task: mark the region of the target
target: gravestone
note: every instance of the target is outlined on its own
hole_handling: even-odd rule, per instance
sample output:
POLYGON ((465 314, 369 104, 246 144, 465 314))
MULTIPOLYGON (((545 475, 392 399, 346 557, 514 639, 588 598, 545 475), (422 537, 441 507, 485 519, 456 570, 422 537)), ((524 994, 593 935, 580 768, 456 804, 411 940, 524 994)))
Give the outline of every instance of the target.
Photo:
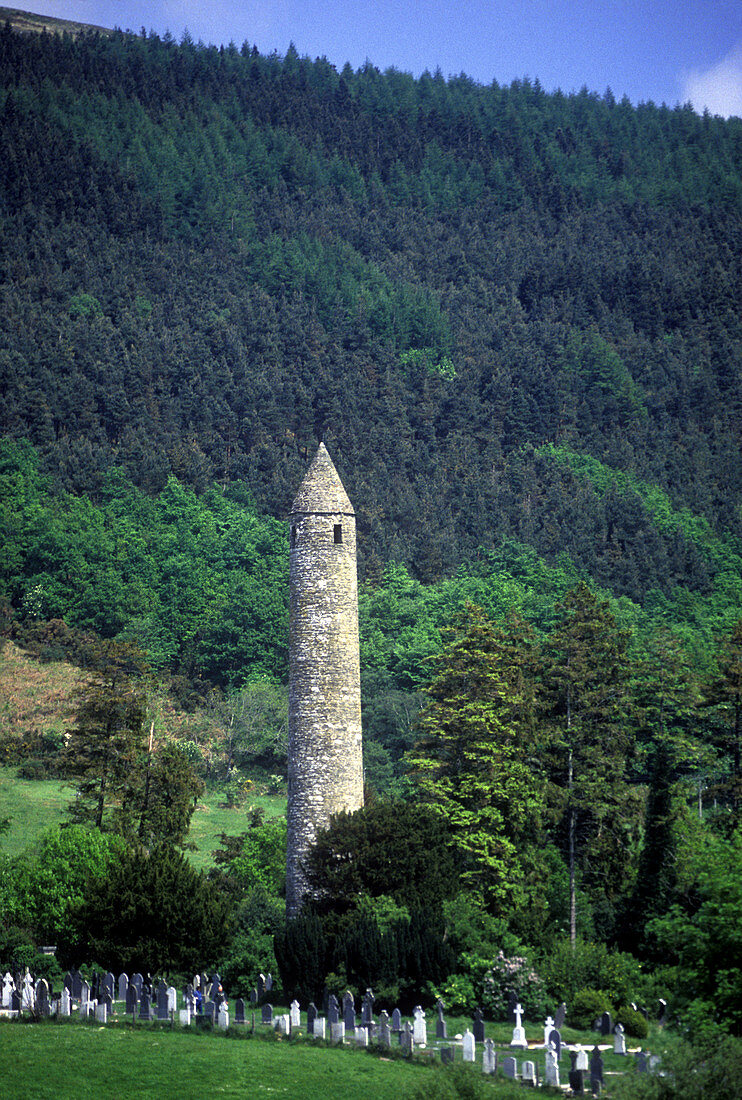
POLYGON ((67 1017, 71 1016, 71 997, 70 990, 65 986, 62 991, 61 995, 59 1012, 60 1016, 67 1017))
POLYGON ((356 1017, 355 1004, 353 994, 347 990, 343 997, 343 1019, 345 1024, 346 1032, 352 1032, 356 1025, 356 1017))
POLYGON ((257 1005, 259 998, 257 987, 250 990, 249 998, 252 1005, 257 1005))
POLYGON ((266 993, 272 992, 273 987, 273 980, 270 971, 265 977, 265 989, 266 993))
POLYGON ((290 1006, 290 1025, 292 1030, 300 1028, 301 1024, 300 1011, 300 1005, 297 1000, 293 1000, 290 1006))
POLYGON ((102 995, 108 994, 112 1000, 115 998, 116 988, 115 978, 112 972, 108 971, 104 976, 102 982, 102 995))
POLYGON ((614 1034, 614 1044, 613 1053, 619 1055, 624 1056, 627 1054, 624 1027, 619 1023, 615 1025, 614 1034))
POLYGON ((137 1010, 138 1004, 137 988, 135 983, 132 981, 128 986, 127 990, 125 1008, 127 1014, 135 1014, 137 1010))
MULTIPOLYGON (((63 982, 63 987, 67 989, 72 996, 73 980, 72 973, 68 971, 65 975, 63 982)), ((10 977, 6 974, 6 978, 10 977)))
POLYGON ((313 1034, 315 1038, 325 1040, 326 1034, 326 1017, 317 1016, 314 1022, 314 1029, 313 1034))
POLYGON ((551 1045, 545 1054, 545 1072, 544 1081, 546 1086, 558 1089, 560 1088, 559 1071, 556 1049, 551 1045))
POLYGON ((22 1009, 22 995, 20 991, 14 988, 11 992, 10 1007, 11 1014, 20 1014, 22 1009))
POLYGON ((108 1015, 108 1007, 106 1001, 104 1000, 96 1004, 95 1009, 95 1018, 97 1022, 105 1024, 107 1023, 108 1015))
POLYGON ((555 1017, 555 1029, 559 1031, 563 1028, 567 1015, 567 1008, 566 1003, 562 1002, 557 1010, 555 1017))
POLYGON ((515 1080, 517 1076, 517 1064, 516 1059, 511 1056, 503 1059, 502 1065, 502 1069, 504 1076, 512 1080, 515 1080))
POLYGON ((406 1021, 402 1030, 400 1033, 400 1044, 402 1051, 405 1056, 408 1056, 412 1054, 414 1050, 414 1037, 412 1027, 408 1021, 406 1021))
POLYGON ((436 1040, 447 1040, 447 1027, 444 1015, 444 1009, 443 1002, 439 999, 437 1003, 436 1036, 436 1040))
POLYGON ((216 1002, 210 999, 205 1003, 203 1014, 206 1020, 213 1025, 215 1024, 217 1019, 218 1009, 216 1002))
POLYGON ((449 1046, 450 1047, 441 1047, 440 1052, 442 1065, 452 1065, 454 1062, 454 1048, 449 1046))
POLYGON ((109 1015, 113 1010, 113 1000, 106 991, 102 996, 102 997, 98 1004, 104 1004, 106 1008, 109 1015))
POLYGON ((549 1047, 549 1037, 554 1027, 554 1021, 552 1017, 548 1016, 544 1025, 544 1046, 547 1051, 549 1047))
POLYGON ((395 1008, 393 1011, 392 1016, 391 1028, 393 1033, 400 1034, 402 1026, 401 1013, 399 1009, 395 1008))
POLYGON ((472 1021, 472 1031, 476 1042, 483 1042, 485 1037, 485 1028, 483 1014, 481 1008, 478 1007, 475 1011, 472 1021))
POLYGON ((80 1000, 82 1005, 89 1003, 91 999, 90 992, 90 987, 87 981, 83 980, 81 984, 80 991, 80 1000))
POLYGON ((154 1016, 151 1005, 149 992, 144 988, 140 999, 139 1018, 147 1021, 152 1020, 154 1016))
POLYGON ((167 986, 168 1007, 168 1011, 171 1015, 172 1018, 177 1010, 177 992, 174 986, 167 986))
POLYGON ((650 1073, 653 1073, 659 1066, 661 1062, 661 1058, 660 1055, 650 1054, 648 1058, 648 1069, 650 1073))
POLYGON ((185 1002, 185 1006, 179 1012, 179 1021, 181 1026, 190 1026, 193 1014, 191 1002, 186 997, 185 1002))
POLYGON ((556 1053, 557 1061, 561 1055, 562 1041, 560 1032, 556 1029, 553 1029, 550 1033, 549 1038, 549 1045, 553 1045, 556 1053))
POLYGON ((72 997, 76 1000, 81 1000, 83 979, 79 970, 72 971, 72 997))
POLYGON ((512 1048, 527 1049, 527 1041, 524 1029, 521 1022, 522 1007, 518 1002, 514 1008, 515 1018, 515 1025, 512 1038, 510 1045, 512 1048))
POLYGON ((318 1014, 317 1009, 314 1002, 310 1002, 307 1009, 307 1035, 314 1035, 314 1024, 318 1014))
POLYGON ((379 1032, 378 1036, 379 1044, 386 1049, 391 1049, 391 1031, 388 1012, 384 1009, 380 1014, 379 1021, 379 1032))
POLYGON ((332 1044, 343 1044, 345 1037, 345 1024, 343 1020, 339 1020, 331 1025, 330 1034, 332 1044))
POLYGON ((42 978, 37 983, 35 992, 36 998, 36 1004, 37 1010, 41 1016, 47 1017, 50 1015, 49 990, 48 983, 42 978))
POLYGON ((637 1073, 648 1073, 648 1064, 647 1053, 640 1051, 635 1054, 635 1062, 637 1073))
POLYGON ((141 1000, 141 997, 144 984, 144 980, 141 973, 137 972, 131 977, 131 983, 135 988, 138 1000, 141 1000))
POLYGON ((373 1006, 375 999, 374 995, 371 989, 367 989, 362 1001, 361 1014, 361 1021, 364 1026, 369 1027, 373 1024, 373 1006))
POLYGON ((213 973, 211 981, 211 998, 217 1006, 217 1009, 225 999, 223 991, 220 977, 218 973, 213 973))
POLYGON ((97 970, 93 970, 92 973, 90 983, 90 1000, 99 1000, 101 993, 101 976, 97 970))
POLYGON ((574 1096, 580 1096, 584 1095, 584 1071, 573 1068, 569 1073, 569 1086, 574 1096))
POLYGON ((235 1025, 245 1025, 244 1001, 241 997, 235 1000, 235 1025))
POLYGON ((486 1039, 484 1043, 483 1060, 482 1072, 486 1075, 494 1075, 497 1067, 497 1058, 494 1046, 494 1041, 491 1039, 486 1039))
POLYGON ((222 1000, 218 1006, 217 1019, 217 1023, 219 1027, 225 1030, 229 1027, 229 1017, 228 1004, 226 1000, 222 1000))
POLYGON ((265 985, 265 977, 262 973, 258 975, 257 986, 257 995, 259 1000, 261 1000, 266 992, 265 985))
POLYGON ((467 1028, 463 1035, 462 1046, 463 1044, 463 1061, 473 1063, 476 1057, 476 1041, 473 1032, 467 1028))
POLYGON ((129 980, 126 973, 121 973, 118 980, 118 1000, 126 1003, 129 984, 129 980))
POLYGON ((536 1072, 536 1067, 534 1061, 527 1060, 522 1063, 521 1074, 521 1078, 522 1084, 535 1088, 538 1084, 538 1080, 536 1072))
POLYGON ((664 1027, 667 1023, 667 1001, 663 998, 659 998, 659 1007, 658 1022, 661 1027, 664 1027))
POLYGON ((328 999, 326 1016, 330 1027, 339 1022, 339 1007, 337 999, 335 995, 331 994, 328 999))
POLYGON ((413 1014, 413 1037, 416 1046, 427 1045, 427 1031, 425 1013, 420 1005, 415 1007, 413 1014))
POLYGON ((602 1014, 600 1021, 600 1025, 599 1029, 602 1036, 609 1036, 612 1032, 613 1028, 611 1014, 607 1011, 602 1014))
POLYGON ((261 1006, 261 1024, 271 1026, 273 1022, 273 1008, 271 1004, 266 1003, 261 1006))
POLYGON ((166 1022, 169 1018, 169 1008, 167 987, 164 981, 160 981, 157 986, 156 993, 156 1019, 166 1022))
POLYGON ((603 1084, 603 1061, 601 1053, 597 1045, 593 1049, 590 1061, 590 1069, 591 1089, 594 1095, 600 1095, 595 1090, 595 1083, 603 1084))
POLYGON ((587 1071, 589 1067, 589 1063, 587 1051, 579 1044, 576 1051, 577 1056, 576 1059, 576 1069, 580 1070, 587 1071))
POLYGON ((368 1047, 369 1043, 368 1027, 360 1025, 355 1027, 355 1042, 357 1047, 368 1047))

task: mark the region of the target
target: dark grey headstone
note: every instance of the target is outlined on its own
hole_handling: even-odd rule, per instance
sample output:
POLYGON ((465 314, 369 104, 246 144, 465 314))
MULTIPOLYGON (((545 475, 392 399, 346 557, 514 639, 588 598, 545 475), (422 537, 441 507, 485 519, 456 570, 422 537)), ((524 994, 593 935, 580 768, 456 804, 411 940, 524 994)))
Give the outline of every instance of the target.
POLYGON ((272 991, 273 987, 273 979, 270 971, 265 977, 265 992, 268 993, 272 991))
POLYGON ((21 1012, 22 1006, 22 997, 21 993, 18 989, 14 989, 11 991, 10 1004, 10 1008, 12 1012, 21 1012))
POLYGON ((262 973, 258 976, 257 985, 257 993, 259 1001, 263 997, 266 991, 265 981, 265 977, 262 973))
POLYGON ((169 1020, 169 1008, 167 986, 164 981, 160 981, 157 986, 156 997, 156 1014, 158 1020, 169 1020))
POLYGON ((569 1086, 574 1096, 580 1096, 584 1095, 584 1071, 572 1068, 569 1072, 569 1086))
POLYGON ((146 988, 142 990, 142 995, 140 1000, 139 1019, 152 1020, 154 1016, 152 1009, 148 990, 146 988))
POLYGON ((346 991, 343 997, 343 1017, 346 1029, 346 1033, 351 1032, 355 1029, 356 1023, 356 1015, 354 997, 350 991, 346 991))
POLYGON ((367 1027, 373 1025, 373 1006, 375 998, 373 992, 369 989, 363 997, 361 1011, 361 1021, 362 1025, 367 1027))
POLYGON ((73 983, 73 979, 72 975, 69 971, 64 975, 63 986, 72 996, 73 983))
POLYGON ((259 1000, 259 996, 257 987, 254 987, 250 992, 249 998, 252 1005, 256 1005, 259 1000))
POLYGON ((437 1005, 436 1034, 436 1040, 447 1040, 447 1025, 444 1016, 444 1007, 442 1001, 438 1000, 437 1005))
POLYGON ((454 1064, 454 1047, 441 1047, 440 1052, 442 1064, 454 1064))
POLYGON ((131 983, 136 989, 138 999, 141 999, 142 992, 144 984, 144 980, 141 973, 137 972, 131 977, 131 983))
POLYGON ((648 1073, 648 1062, 647 1053, 640 1051, 635 1054, 636 1071, 640 1073, 648 1073))
POLYGON ((128 986, 126 996, 126 1000, 125 1005, 127 1014, 134 1014, 137 1010, 139 999, 137 995, 137 988, 133 980, 128 986))
POLYGON ((271 1004, 267 1003, 262 1005, 261 1012, 261 1023, 265 1025, 272 1025, 273 1019, 273 1008, 271 1004))
POLYGON ((237 998, 235 1001, 235 1013, 234 1020, 235 1024, 245 1024, 245 1006, 243 998, 237 998))
POLYGON ((119 975, 118 984, 118 1001, 126 1002, 129 985, 128 975, 123 972, 119 975))
POLYGON ((512 991, 508 993, 508 1009, 510 1022, 514 1024, 516 1021, 516 1014, 515 1009, 519 1002, 518 996, 512 991))
POLYGON ((517 1072, 517 1064, 516 1059, 511 1056, 503 1059, 502 1066, 503 1075, 510 1079, 515 1079, 517 1072))
POLYGON ((600 1025, 599 1030, 603 1036, 607 1036, 611 1035, 613 1028, 611 1014, 607 1011, 602 1014, 600 1021, 600 1025))
POLYGON ((484 1042, 485 1034, 485 1028, 483 1014, 481 1008, 478 1007, 475 1011, 472 1020, 472 1030, 475 1041, 479 1043, 484 1042))
POLYGON ((51 1011, 49 997, 49 989, 48 984, 45 979, 40 979, 36 986, 35 994, 36 996, 36 1006, 37 1010, 41 1016, 49 1016, 51 1011))
POLYGON ((327 1022, 329 1027, 339 1022, 339 1005, 335 995, 331 994, 328 999, 327 1006, 327 1022))
POLYGON ((395 1008, 392 1013, 391 1022, 391 1030, 396 1033, 401 1032, 402 1026, 401 1011, 397 1008, 395 1008))
POLYGON ((115 998, 115 978, 112 972, 107 972, 104 976, 102 984, 102 992, 108 994, 112 1000, 115 998))
POLYGON ((557 1059, 560 1059, 562 1044, 561 1033, 556 1029, 552 1029, 548 1037, 550 1044, 554 1044, 557 1059))
POLYGON ((591 1094, 596 1097, 600 1097, 602 1090, 602 1083, 599 1079, 591 1077, 591 1094))
POLYGON ((562 1002, 556 1012, 554 1020, 555 1020, 554 1025, 556 1030, 561 1031, 566 1020, 567 1012, 567 1008, 566 1003, 562 1002))
POLYGON ((204 1017, 213 1024, 215 1024, 218 1016, 218 1005, 212 1000, 208 1000, 204 1007, 204 1017))
POLYGON ((597 1045, 593 1048, 593 1050, 590 1061, 590 1071, 591 1081, 594 1079, 599 1080, 602 1084, 603 1078, 603 1059, 600 1051, 597 1045))
POLYGON ((307 1034, 312 1035, 314 1034, 314 1023, 318 1015, 316 1005, 311 1001, 307 1009, 307 1034))
POLYGON ((82 995, 82 989, 83 979, 79 970, 72 971, 72 997, 77 1000, 80 1000, 82 995))

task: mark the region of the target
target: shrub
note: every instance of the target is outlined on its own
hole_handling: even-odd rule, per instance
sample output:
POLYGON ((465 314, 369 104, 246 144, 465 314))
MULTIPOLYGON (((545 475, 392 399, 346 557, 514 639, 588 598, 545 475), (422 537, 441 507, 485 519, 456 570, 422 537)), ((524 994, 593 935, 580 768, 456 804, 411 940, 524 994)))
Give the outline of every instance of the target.
POLYGON ((606 1012, 614 1013, 614 1008, 609 996, 601 990, 589 989, 582 989, 575 995, 568 1010, 568 1017, 570 1026, 582 1029, 592 1029, 596 1019, 606 1012))
POLYGON ((526 956, 516 955, 507 957, 501 950, 482 978, 481 1006, 486 1015, 495 1020, 507 1020, 509 1016, 508 996, 513 993, 522 1005, 525 1015, 531 1019, 543 1018, 548 1010, 546 990, 543 982, 526 956))
POLYGON ((616 1017, 616 1023, 621 1023, 627 1035, 631 1036, 638 1039, 644 1039, 647 1037, 649 1030, 648 1022, 641 1012, 635 1010, 629 1006, 625 1006, 618 1010, 616 1017))

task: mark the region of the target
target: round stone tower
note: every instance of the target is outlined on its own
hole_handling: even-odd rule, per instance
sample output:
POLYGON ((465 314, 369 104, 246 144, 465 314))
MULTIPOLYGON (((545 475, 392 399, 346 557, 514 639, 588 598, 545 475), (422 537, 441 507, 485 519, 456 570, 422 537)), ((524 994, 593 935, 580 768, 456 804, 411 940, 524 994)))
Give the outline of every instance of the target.
POLYGON ((363 804, 363 786, 355 516, 349 500, 324 444, 320 444, 292 507, 290 521, 290 668, 288 768, 287 916, 297 915, 307 886, 300 863, 320 828, 326 827, 334 813, 359 809, 363 804))

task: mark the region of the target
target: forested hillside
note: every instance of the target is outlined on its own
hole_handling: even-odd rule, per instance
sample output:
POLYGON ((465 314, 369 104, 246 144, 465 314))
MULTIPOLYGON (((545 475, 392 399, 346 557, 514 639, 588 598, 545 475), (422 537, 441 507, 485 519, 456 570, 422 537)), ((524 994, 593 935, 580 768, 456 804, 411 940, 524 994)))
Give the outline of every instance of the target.
POLYGON ((712 530, 739 537, 741 328, 738 295, 742 249, 742 124, 588 93, 547 95, 533 83, 481 87, 468 79, 334 68, 325 61, 261 56, 248 46, 225 49, 122 34, 73 38, 17 34, 0 34, 1 97, 2 433, 30 438, 59 487, 98 500, 114 463, 147 493, 159 493, 170 474, 201 492, 211 483, 246 486, 261 512, 283 517, 316 441, 324 436, 358 512, 363 574, 373 577, 388 560, 404 561, 422 581, 439 579, 476 552, 514 536, 551 560, 562 551, 599 582, 638 601, 651 589, 710 591, 716 571, 681 530, 663 530, 630 480, 619 478, 604 492, 543 444, 566 448, 665 491, 671 504, 707 518, 712 530))

